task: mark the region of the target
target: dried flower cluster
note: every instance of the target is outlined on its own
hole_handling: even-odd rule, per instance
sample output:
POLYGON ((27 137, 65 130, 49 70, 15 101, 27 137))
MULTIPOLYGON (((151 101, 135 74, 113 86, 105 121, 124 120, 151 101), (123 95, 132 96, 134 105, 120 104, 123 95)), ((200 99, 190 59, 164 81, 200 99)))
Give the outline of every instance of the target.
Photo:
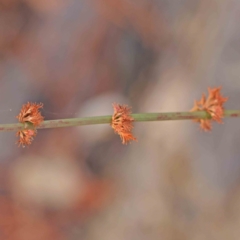
POLYGON ((40 108, 43 108, 43 104, 42 103, 38 104, 36 103, 32 103, 28 102, 28 103, 23 105, 21 110, 18 116, 16 118, 20 121, 18 122, 24 123, 28 122, 32 123, 35 127, 40 125, 44 118, 43 117, 39 111, 40 108))
POLYGON ((229 99, 227 97, 223 97, 220 92, 221 88, 222 87, 217 87, 219 88, 208 88, 208 92, 209 94, 207 99, 204 93, 201 98, 200 101, 195 101, 194 106, 191 110, 192 111, 206 111, 211 115, 211 119, 195 119, 194 121, 200 123, 200 127, 205 131, 210 131, 212 128, 211 121, 215 121, 219 123, 223 123, 222 121, 224 110, 223 104, 229 99))
POLYGON ((114 111, 114 115, 113 113, 111 125, 115 132, 116 133, 120 135, 123 144, 126 144, 131 141, 136 139, 132 134, 132 130, 133 126, 132 122, 135 120, 130 116, 131 112, 131 108, 126 105, 121 105, 114 103, 113 105, 114 111))
MULTIPOLYGON (((41 103, 39 104, 35 103, 31 103, 27 102, 29 103, 23 105, 21 110, 18 116, 16 116, 20 123, 27 124, 25 123, 30 123, 35 127, 39 126, 43 120, 44 119, 39 110, 41 108, 43 108, 43 104, 41 103)), ((30 145, 33 140, 33 137, 36 136, 37 132, 37 130, 35 129, 26 129, 18 131, 16 135, 19 137, 18 144, 23 146, 30 145)))
POLYGON ((29 129, 23 129, 25 130, 18 131, 16 135, 19 137, 18 143, 20 147, 21 144, 24 148, 26 145, 30 145, 33 140, 33 137, 35 137, 37 132, 35 131, 37 130, 29 129))

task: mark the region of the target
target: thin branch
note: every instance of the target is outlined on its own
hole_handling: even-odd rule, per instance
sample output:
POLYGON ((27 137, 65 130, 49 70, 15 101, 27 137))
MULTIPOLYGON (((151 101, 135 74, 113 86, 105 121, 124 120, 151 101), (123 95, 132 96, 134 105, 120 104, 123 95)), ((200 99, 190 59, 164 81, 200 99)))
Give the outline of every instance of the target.
MULTIPOLYGON (((210 119, 211 117, 207 112, 203 111, 198 111, 196 112, 180 112, 158 113, 147 113, 131 114, 135 122, 155 121, 178 120, 201 119, 210 119)), ((108 115, 109 116, 97 116, 93 117, 75 118, 66 119, 50 120, 43 121, 39 126, 35 128, 39 129, 54 128, 67 127, 80 126, 84 125, 107 124, 111 123, 112 116, 108 115)), ((30 123, 21 124, 23 123, 17 123, 13 124, 0 124, 0 131, 16 131, 24 129, 34 129, 33 125, 30 123)), ((225 110, 224 113, 224 117, 240 117, 240 110, 225 110)))

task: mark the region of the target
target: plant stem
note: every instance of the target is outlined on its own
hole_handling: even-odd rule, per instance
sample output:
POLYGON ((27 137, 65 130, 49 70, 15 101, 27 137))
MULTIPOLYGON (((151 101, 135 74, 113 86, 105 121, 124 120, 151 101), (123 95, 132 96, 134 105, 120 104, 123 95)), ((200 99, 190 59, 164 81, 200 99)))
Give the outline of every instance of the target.
MULTIPOLYGON (((196 112, 180 112, 158 113, 147 113, 131 114, 135 122, 155 121, 176 120, 200 119, 210 119, 211 117, 207 112, 203 111, 198 111, 196 112)), ((50 120, 43 121, 40 126, 36 127, 38 129, 54 128, 67 127, 86 125, 103 124, 110 124, 112 116, 108 115, 109 116, 97 116, 93 117, 75 118, 66 119, 50 120)), ((13 124, 0 124, 0 131, 16 131, 24 129, 34 129, 31 123, 28 124, 17 123, 13 124)), ((224 113, 224 117, 240 117, 240 110, 225 110, 224 113)))

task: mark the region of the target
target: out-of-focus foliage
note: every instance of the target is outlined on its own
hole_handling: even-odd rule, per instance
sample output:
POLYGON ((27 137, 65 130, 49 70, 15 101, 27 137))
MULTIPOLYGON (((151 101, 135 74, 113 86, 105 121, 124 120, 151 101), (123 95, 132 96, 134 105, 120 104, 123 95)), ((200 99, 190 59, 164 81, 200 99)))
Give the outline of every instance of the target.
MULTIPOLYGON (((219 239, 239 239, 240 210, 239 155, 239 125, 236 119, 226 119, 224 125, 214 126, 211 134, 203 133, 190 121, 142 123, 135 124, 134 133, 139 142, 124 146, 109 126, 91 126, 61 129, 41 130, 30 147, 22 149, 17 147, 14 133, 0 133, 0 239, 19 240, 29 240, 102 239, 106 240, 173 239, 219 239)), ((227 108, 238 109, 240 82, 240 41, 239 20, 240 2, 236 0, 223 1, 205 0, 67 0, 0 0, 0 123, 11 123, 15 121, 22 105, 27 101, 44 103, 43 116, 47 119, 53 119, 83 116, 105 115, 113 112, 112 103, 129 104, 134 112, 185 111, 192 107, 194 99, 199 99, 206 88, 222 85, 223 96, 230 96, 227 108)))

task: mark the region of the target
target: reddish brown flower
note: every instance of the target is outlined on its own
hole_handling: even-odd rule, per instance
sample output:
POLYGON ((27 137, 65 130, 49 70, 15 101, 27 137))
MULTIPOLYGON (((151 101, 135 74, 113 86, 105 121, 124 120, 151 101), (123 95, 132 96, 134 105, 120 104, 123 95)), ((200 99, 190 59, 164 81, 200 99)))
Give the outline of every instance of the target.
POLYGON ((194 121, 200 123, 200 127, 205 131, 210 131, 212 127, 211 125, 211 121, 215 121, 219 123, 223 123, 222 121, 224 110, 223 104, 229 99, 227 97, 223 97, 220 92, 221 88, 222 87, 217 87, 219 88, 208 88, 209 95, 207 99, 204 93, 201 98, 200 101, 195 101, 194 106, 191 110, 192 111, 206 111, 211 115, 211 119, 195 119, 194 121))
POLYGON ((16 118, 20 121, 18 122, 24 123, 28 122, 33 124, 35 127, 40 125, 43 120, 44 119, 39 110, 41 108, 43 108, 43 104, 41 103, 39 104, 35 103, 31 103, 27 102, 29 103, 23 105, 21 110, 18 116, 16 118))
MULTIPOLYGON (((30 123, 35 127, 39 126, 43 120, 44 119, 39 110, 39 109, 43 107, 43 104, 41 103, 39 104, 35 103, 31 103, 27 102, 29 103, 23 105, 21 110, 19 114, 16 118, 18 119, 20 123, 27 124, 25 123, 30 123)), ((34 129, 24 129, 19 131, 18 131, 16 135, 19 137, 18 143, 19 147, 21 144, 24 148, 26 145, 30 145, 32 143, 33 139, 36 135, 37 131, 34 129)))
POLYGON ((16 135, 19 137, 18 144, 18 146, 22 146, 21 145, 24 147, 31 144, 33 140, 33 137, 36 136, 37 131, 32 129, 26 129, 18 131, 16 135))
POLYGON ((113 105, 114 111, 114 115, 113 113, 111 125, 115 132, 116 133, 120 135, 123 144, 126 144, 132 140, 136 140, 136 138, 132 135, 131 131, 133 128, 133 124, 131 123, 135 120, 130 116, 131 112, 131 108, 126 105, 121 105, 114 103, 113 105))

